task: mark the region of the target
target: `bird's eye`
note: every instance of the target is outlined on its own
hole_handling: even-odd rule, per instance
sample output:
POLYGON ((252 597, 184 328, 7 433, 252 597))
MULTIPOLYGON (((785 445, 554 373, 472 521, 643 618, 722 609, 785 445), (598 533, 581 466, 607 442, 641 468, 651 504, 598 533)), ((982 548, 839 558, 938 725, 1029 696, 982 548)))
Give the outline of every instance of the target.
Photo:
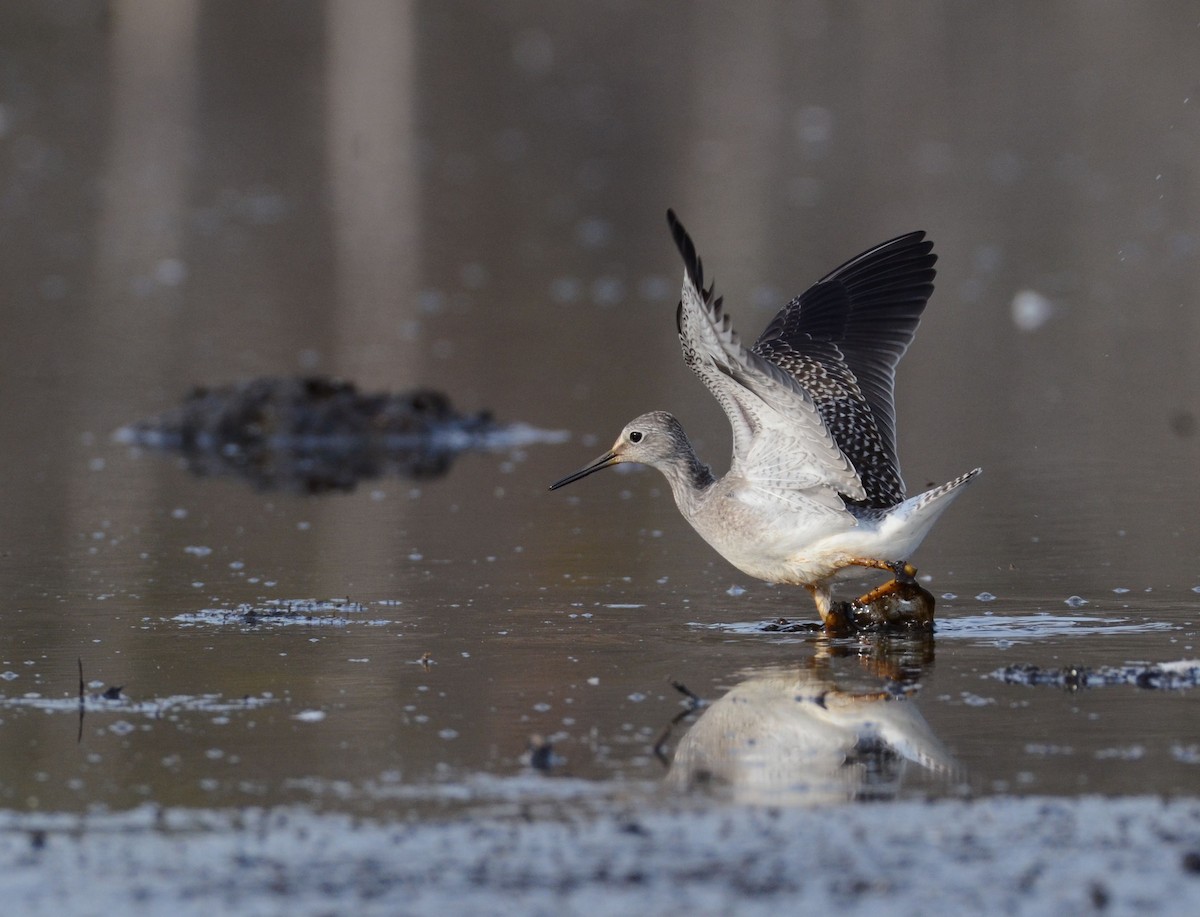
POLYGON ((631 442, 636 444, 642 440, 643 434, 639 431, 631 431, 628 438, 631 442))

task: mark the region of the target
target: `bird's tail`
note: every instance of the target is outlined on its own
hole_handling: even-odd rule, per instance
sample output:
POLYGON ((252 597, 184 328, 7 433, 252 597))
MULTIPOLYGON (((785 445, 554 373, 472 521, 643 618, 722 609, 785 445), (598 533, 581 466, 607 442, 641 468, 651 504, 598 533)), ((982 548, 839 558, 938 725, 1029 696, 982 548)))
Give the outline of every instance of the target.
POLYGON ((904 501, 889 512, 881 528, 896 527, 897 532, 903 531, 905 539, 911 541, 913 550, 922 541, 934 523, 966 486, 977 478, 983 469, 976 468, 946 483, 904 501))

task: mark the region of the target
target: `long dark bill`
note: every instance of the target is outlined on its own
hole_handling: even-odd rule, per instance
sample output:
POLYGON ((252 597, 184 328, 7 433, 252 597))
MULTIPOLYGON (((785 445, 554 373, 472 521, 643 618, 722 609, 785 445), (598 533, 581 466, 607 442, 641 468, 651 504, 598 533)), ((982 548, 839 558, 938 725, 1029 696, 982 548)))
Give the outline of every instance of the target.
POLYGON ((593 462, 550 486, 549 490, 552 491, 562 487, 615 463, 616 453, 609 452, 593 462))

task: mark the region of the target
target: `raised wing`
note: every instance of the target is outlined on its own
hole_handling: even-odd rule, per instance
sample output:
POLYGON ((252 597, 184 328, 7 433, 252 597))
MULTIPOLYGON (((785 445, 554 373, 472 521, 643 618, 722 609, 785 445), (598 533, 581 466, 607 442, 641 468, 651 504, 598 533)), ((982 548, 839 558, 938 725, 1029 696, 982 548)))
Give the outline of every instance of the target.
POLYGON ((881 244, 842 265, 783 307, 756 342, 752 352, 791 375, 809 395, 841 451, 850 459, 867 493, 861 504, 871 507, 891 507, 906 496, 895 448, 894 369, 912 340, 933 287, 935 256, 923 232, 914 232, 881 244))
POLYGON ((705 289, 702 265, 693 243, 673 211, 668 211, 668 223, 686 267, 676 321, 685 362, 702 380, 725 410, 733 429, 733 471, 767 494, 786 499, 791 491, 827 488, 826 501, 831 509, 842 509, 838 494, 860 501, 867 495, 853 467, 834 440, 813 400, 786 370, 741 345, 711 285, 705 289))

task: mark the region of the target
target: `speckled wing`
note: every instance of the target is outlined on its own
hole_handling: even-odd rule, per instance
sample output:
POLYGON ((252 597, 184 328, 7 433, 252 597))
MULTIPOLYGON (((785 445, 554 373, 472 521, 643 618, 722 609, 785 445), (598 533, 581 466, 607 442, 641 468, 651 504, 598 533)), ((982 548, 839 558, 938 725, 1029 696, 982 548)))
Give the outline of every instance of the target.
POLYGON ((903 501, 905 492, 895 449, 894 369, 911 342, 933 288, 935 256, 923 232, 914 232, 884 243, 848 261, 782 308, 754 345, 753 352, 790 374, 809 395, 842 452, 850 459, 866 490, 865 500, 846 495, 867 507, 887 508, 903 501))
POLYGON ((702 380, 725 410, 733 429, 733 465, 731 469, 768 496, 788 500, 794 491, 806 491, 806 500, 825 503, 833 512, 844 509, 838 493, 859 501, 867 496, 854 468, 834 440, 812 398, 786 370, 741 345, 711 285, 705 289, 702 266, 693 243, 672 210, 667 217, 675 241, 686 266, 676 321, 685 362, 702 380))

